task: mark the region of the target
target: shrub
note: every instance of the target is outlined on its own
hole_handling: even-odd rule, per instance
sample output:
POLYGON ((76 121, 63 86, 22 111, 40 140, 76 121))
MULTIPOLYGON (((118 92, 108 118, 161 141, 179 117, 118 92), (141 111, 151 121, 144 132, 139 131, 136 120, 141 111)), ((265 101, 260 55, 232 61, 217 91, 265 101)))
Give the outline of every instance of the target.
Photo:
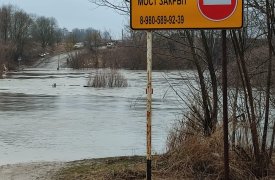
POLYGON ((0 40, 0 78, 2 78, 2 74, 3 74, 6 68, 9 69, 14 69, 13 66, 15 66, 11 63, 14 63, 13 58, 13 57, 15 50, 14 45, 10 43, 2 43, 0 40))
MULTIPOLYGON (((215 132, 210 136, 205 136, 200 132, 194 129, 192 123, 191 125, 190 120, 183 119, 170 133, 168 138, 167 149, 167 153, 162 157, 163 165, 164 163, 163 170, 164 172, 168 172, 176 177, 185 178, 192 177, 196 179, 223 179, 224 175, 223 152, 223 131, 222 126, 218 126, 215 132)), ((253 161, 252 154, 242 147, 237 146, 230 150, 230 179, 256 179, 256 177, 253 173, 253 161)))
POLYGON ((116 70, 104 69, 106 70, 101 70, 97 71, 94 77, 90 77, 88 81, 88 86, 91 87, 97 87, 95 88, 104 87, 111 87, 109 88, 118 87, 127 87, 128 85, 127 80, 121 73, 116 70))
POLYGON ((69 60, 68 63, 69 67, 74 68, 72 69, 77 69, 94 68, 98 68, 98 58, 96 53, 90 53, 89 51, 83 50, 82 51, 78 51, 80 52, 75 51, 72 53, 68 53, 69 58, 67 59, 69 60))

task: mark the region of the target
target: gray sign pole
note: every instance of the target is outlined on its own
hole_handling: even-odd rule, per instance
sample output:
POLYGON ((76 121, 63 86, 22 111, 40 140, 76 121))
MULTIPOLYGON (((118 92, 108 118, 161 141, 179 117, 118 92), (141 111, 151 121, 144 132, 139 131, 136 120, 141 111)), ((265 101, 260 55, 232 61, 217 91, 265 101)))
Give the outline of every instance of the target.
POLYGON ((147 96, 147 169, 146 178, 147 180, 151 180, 151 156, 152 142, 151 144, 152 136, 151 130, 152 114, 152 95, 153 91, 152 86, 152 31, 147 31, 147 86, 146 90, 147 96))

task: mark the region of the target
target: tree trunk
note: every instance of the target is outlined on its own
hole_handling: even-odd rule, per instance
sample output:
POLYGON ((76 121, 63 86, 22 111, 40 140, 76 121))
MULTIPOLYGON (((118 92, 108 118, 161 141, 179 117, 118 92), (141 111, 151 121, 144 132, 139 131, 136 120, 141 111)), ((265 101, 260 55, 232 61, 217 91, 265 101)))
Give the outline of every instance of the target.
POLYGON ((186 31, 187 36, 190 46, 191 50, 197 70, 199 76, 199 80, 201 89, 202 101, 203 101, 204 117, 205 118, 203 121, 204 133, 206 136, 210 136, 212 133, 213 129, 213 125, 211 119, 210 112, 207 99, 208 95, 207 91, 203 74, 196 52, 194 45, 194 40, 189 31, 186 31))
POLYGON ((201 30, 201 33, 203 45, 204 48, 206 53, 206 57, 208 68, 210 75, 212 88, 213 94, 212 104, 213 103, 211 115, 211 120, 213 124, 213 127, 214 129, 217 123, 218 105, 218 95, 217 84, 217 80, 214 67, 213 62, 212 54, 211 54, 209 46, 207 42, 207 39, 205 35, 205 31, 203 30, 201 30))
POLYGON ((269 121, 270 103, 270 92, 271 86, 272 68, 272 27, 270 22, 271 18, 271 14, 269 0, 266 0, 266 17, 268 32, 267 39, 268 37, 268 45, 269 49, 268 58, 268 70, 267 79, 266 92, 265 111, 265 117, 263 134, 262 141, 262 150, 263 154, 266 150, 267 133, 269 121))
MULTIPOLYGON (((254 101, 253 97, 252 88, 248 73, 247 68, 245 62, 244 56, 244 52, 245 51, 241 50, 240 43, 241 41, 238 40, 236 33, 233 29, 232 32, 232 36, 237 46, 236 49, 239 55, 239 57, 240 63, 244 78, 244 80, 247 92, 248 100, 250 108, 251 115, 250 126, 251 133, 254 150, 254 155, 258 164, 260 161, 260 154, 258 138, 257 122, 255 112, 254 105, 254 101)), ((239 39, 241 39, 241 33, 239 33, 239 39)))

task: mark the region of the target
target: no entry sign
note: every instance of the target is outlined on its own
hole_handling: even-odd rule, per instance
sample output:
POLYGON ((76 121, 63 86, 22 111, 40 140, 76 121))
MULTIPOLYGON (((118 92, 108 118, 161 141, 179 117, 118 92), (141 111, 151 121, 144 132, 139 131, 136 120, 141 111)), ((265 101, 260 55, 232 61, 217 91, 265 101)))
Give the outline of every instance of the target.
POLYGON ((132 29, 176 29, 219 29, 238 28, 242 28, 243 12, 243 0, 131 0, 131 25, 132 29))
POLYGON ((220 21, 224 20, 234 14, 235 10, 236 12, 237 2, 239 0, 197 0, 200 2, 198 3, 199 9, 204 16, 210 20, 216 21, 220 21))

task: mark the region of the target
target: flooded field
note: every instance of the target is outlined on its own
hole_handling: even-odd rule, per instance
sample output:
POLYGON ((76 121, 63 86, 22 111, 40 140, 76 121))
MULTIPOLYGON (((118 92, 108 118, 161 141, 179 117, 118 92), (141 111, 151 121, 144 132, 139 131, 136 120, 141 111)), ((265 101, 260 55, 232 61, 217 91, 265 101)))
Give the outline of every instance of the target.
MULTIPOLYGON (((55 70, 40 68, 34 68, 8 74, 5 79, 0 80, 0 164, 9 164, 22 162, 39 161, 65 161, 90 158, 131 155, 145 155, 146 149, 146 107, 146 96, 145 92, 146 82, 146 71, 133 71, 121 70, 128 80, 129 87, 125 88, 84 88, 90 75, 95 73, 95 70, 76 71, 68 69, 64 69, 59 71, 55 70), (56 83, 56 88, 51 86, 56 83)), ((179 76, 178 72, 153 72, 153 78, 154 82, 153 109, 153 153, 164 153, 167 135, 174 122, 181 117, 181 113, 186 110, 182 103, 177 96, 169 86, 164 76, 177 88, 184 90, 185 86, 184 83, 192 73, 188 72, 182 73, 183 77, 179 76)))

